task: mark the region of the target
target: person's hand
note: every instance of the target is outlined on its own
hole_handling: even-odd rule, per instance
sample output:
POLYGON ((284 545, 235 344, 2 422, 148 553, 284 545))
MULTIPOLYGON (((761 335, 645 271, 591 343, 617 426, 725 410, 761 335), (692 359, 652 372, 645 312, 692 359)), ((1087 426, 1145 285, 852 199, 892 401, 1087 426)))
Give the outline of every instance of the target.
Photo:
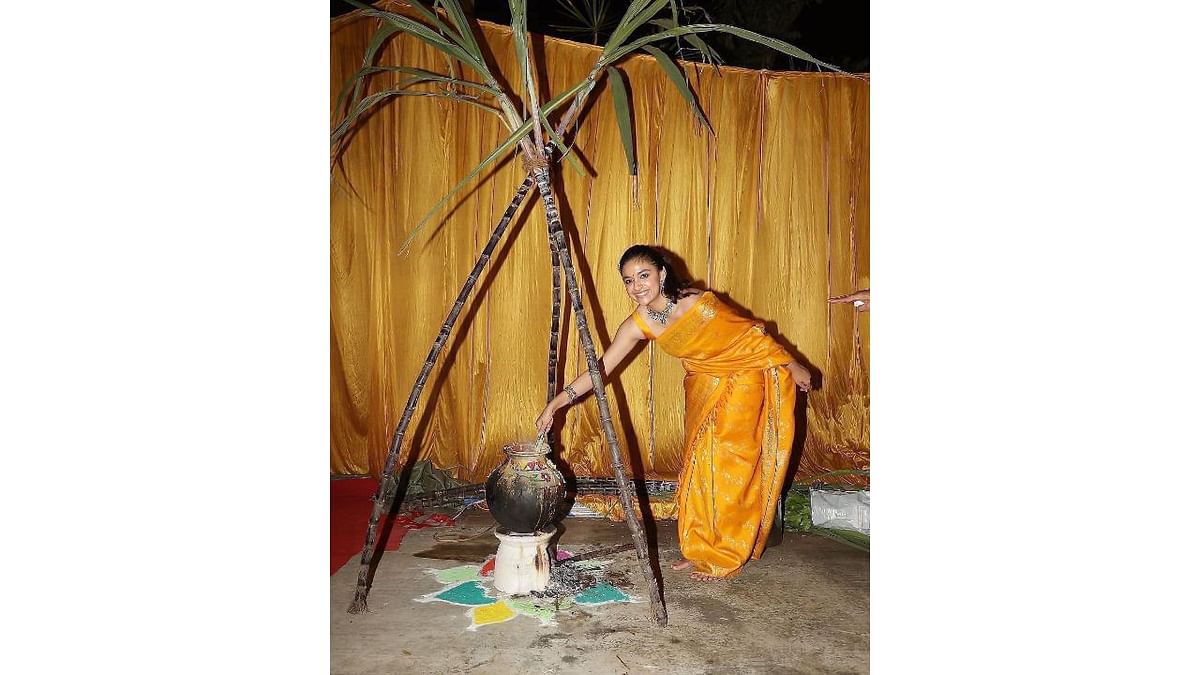
POLYGON ((798 363, 792 362, 787 365, 788 370, 797 386, 802 391, 807 392, 811 391, 812 384, 811 381, 811 373, 805 368, 798 363))
POLYGON ((848 294, 829 298, 830 304, 845 303, 853 303, 857 312, 869 311, 869 306, 870 300, 869 289, 864 289, 848 294))
POLYGON ((535 421, 535 426, 539 434, 546 433, 552 426, 554 419, 554 415, 560 407, 551 401, 543 410, 535 421))

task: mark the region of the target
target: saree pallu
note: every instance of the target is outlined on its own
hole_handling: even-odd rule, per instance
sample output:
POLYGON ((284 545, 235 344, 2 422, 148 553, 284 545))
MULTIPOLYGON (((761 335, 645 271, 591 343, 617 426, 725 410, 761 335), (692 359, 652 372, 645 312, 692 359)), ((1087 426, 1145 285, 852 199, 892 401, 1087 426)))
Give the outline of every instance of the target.
POLYGON ((643 332, 668 354, 681 359, 685 369, 685 448, 678 490, 678 527, 681 553, 701 573, 717 577, 734 577, 748 560, 759 559, 766 544, 786 474, 795 428, 796 385, 783 365, 794 359, 767 334, 763 323, 739 316, 710 292, 705 292, 687 312, 655 337, 636 311, 632 316, 643 332))

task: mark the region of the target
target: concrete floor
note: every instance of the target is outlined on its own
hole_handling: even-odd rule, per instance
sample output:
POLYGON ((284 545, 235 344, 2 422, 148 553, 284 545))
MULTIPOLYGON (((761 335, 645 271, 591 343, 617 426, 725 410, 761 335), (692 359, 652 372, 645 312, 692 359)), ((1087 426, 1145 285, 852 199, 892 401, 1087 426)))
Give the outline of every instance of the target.
MULTIPOLYGON (((554 615, 554 625, 545 626, 528 615, 470 630, 467 608, 439 602, 420 603, 413 600, 444 587, 427 571, 481 562, 496 550, 497 540, 487 528, 494 524, 487 512, 471 511, 455 527, 410 531, 397 551, 385 553, 378 566, 365 615, 347 614, 358 572, 357 558, 331 576, 331 674, 340 675, 419 673, 864 673, 869 671, 869 555, 823 537, 787 533, 783 541, 733 580, 703 584, 668 568, 679 557, 674 521, 656 523, 650 534, 659 551, 669 623, 664 629, 655 625, 649 602, 568 607, 554 615), (447 544, 447 537, 464 540, 447 544)), ((626 524, 594 519, 567 518, 557 545, 573 551, 630 542, 626 524)), ((614 586, 645 599, 647 586, 633 550, 609 555, 605 573, 614 586)))

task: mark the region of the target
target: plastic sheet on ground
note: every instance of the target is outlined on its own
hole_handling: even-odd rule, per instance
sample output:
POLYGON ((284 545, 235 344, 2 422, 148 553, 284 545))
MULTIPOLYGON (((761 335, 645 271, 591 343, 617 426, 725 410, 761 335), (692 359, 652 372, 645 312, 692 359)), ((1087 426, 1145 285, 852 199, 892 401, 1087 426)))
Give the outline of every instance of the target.
POLYGON ((870 490, 849 491, 824 488, 812 488, 810 497, 812 526, 817 527, 852 530, 866 534, 870 534, 870 490))

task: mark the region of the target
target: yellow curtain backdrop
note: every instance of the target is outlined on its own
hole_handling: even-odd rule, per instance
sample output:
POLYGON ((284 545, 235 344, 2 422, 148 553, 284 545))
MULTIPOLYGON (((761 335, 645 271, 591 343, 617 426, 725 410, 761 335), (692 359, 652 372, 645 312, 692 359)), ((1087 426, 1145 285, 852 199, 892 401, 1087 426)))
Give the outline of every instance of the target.
MULTIPOLYGON (((639 179, 631 185, 607 86, 599 87, 578 128, 576 148, 595 175, 581 176, 566 165, 558 166, 560 202, 591 325, 601 348, 632 309, 614 266, 631 243, 660 244, 678 255, 697 284, 718 292, 768 325, 781 342, 819 373, 821 388, 808 396, 796 429, 799 479, 834 470, 869 467, 869 315, 827 303, 827 297, 869 286, 869 81, 831 74, 775 73, 687 64, 686 72, 717 135, 705 133, 651 56, 638 56, 621 63, 631 89, 639 179)), ((331 474, 379 474, 414 380, 467 274, 523 177, 520 163, 510 157, 491 167, 430 220, 404 256, 400 246, 429 208, 508 134, 496 117, 473 107, 432 97, 396 98, 367 119, 348 147, 331 189, 331 474)), ((429 379, 405 445, 466 481, 481 482, 502 457, 502 445, 532 435, 534 418, 544 405, 551 294, 550 259, 544 216, 535 189, 504 237, 429 379)), ((674 480, 680 468, 683 427, 682 366, 649 345, 634 353, 608 388, 618 435, 636 476, 674 480)), ((567 411, 556 461, 578 476, 612 476, 593 397, 567 411)), ((544 100, 583 78, 600 53, 597 47, 533 36, 544 100)), ((331 102, 360 63, 377 21, 348 16, 331 23, 331 102)), ((378 61, 446 72, 446 58, 409 37, 392 40, 378 61)), ((518 72, 508 28, 484 23, 482 36, 509 82, 518 72)), ((587 369, 564 291, 567 326, 562 344, 566 379, 587 369)))

